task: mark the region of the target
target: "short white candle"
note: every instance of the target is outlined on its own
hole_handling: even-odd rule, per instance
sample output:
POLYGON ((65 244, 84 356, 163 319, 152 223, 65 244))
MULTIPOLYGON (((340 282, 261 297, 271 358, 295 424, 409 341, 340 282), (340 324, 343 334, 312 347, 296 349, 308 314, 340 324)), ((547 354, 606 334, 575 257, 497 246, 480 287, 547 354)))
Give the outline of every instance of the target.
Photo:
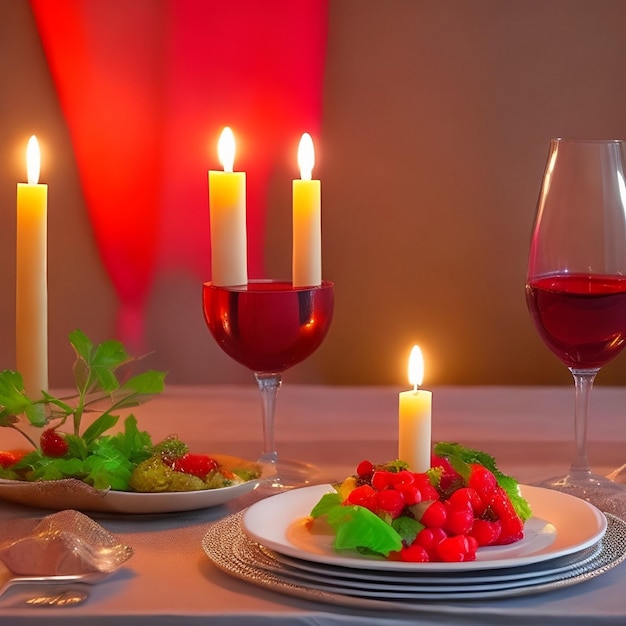
POLYGON ((430 468, 431 462, 431 429, 432 395, 430 391, 418 389, 423 380, 424 366, 423 356, 419 347, 414 345, 409 360, 409 382, 414 386, 413 390, 399 393, 399 437, 398 458, 406 462, 412 471, 419 472, 424 472, 430 468))

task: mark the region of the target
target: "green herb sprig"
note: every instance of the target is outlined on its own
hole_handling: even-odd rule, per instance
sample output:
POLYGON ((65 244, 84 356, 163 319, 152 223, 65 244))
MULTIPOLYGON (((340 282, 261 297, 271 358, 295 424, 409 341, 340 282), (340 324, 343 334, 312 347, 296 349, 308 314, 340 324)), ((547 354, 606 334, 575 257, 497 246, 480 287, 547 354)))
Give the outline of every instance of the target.
POLYGON ((152 443, 148 434, 138 430, 136 420, 132 414, 125 419, 123 431, 114 435, 104 435, 119 422, 118 411, 140 405, 163 391, 166 373, 150 370, 130 377, 128 367, 135 359, 129 355, 121 342, 109 340, 96 345, 81 330, 74 330, 68 337, 76 356, 73 369, 76 392, 66 397, 56 397, 43 390, 41 398, 29 398, 24 391, 22 375, 17 371, 7 370, 0 372, 0 426, 17 430, 35 449, 9 470, 4 472, 0 476, 11 478, 26 472, 29 480, 40 480, 76 477, 98 488, 126 489, 131 470, 136 463, 148 457, 152 449, 152 443), (33 427, 44 429, 63 427, 69 421, 70 432, 64 434, 69 452, 61 458, 50 458, 42 454, 37 442, 28 432, 33 427), (87 413, 98 415, 86 425, 83 419, 87 413))

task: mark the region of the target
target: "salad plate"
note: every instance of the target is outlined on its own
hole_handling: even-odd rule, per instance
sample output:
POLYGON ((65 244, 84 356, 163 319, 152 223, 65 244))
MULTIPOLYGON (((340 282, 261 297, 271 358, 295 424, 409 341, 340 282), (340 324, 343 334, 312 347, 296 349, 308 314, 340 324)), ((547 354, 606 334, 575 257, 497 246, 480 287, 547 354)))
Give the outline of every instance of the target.
MULTIPOLYGON (((182 492, 143 493, 108 490, 97 490, 77 479, 68 479, 32 482, 0 479, 0 499, 35 507, 51 510, 73 509, 81 511, 127 514, 152 514, 189 511, 213 507, 226 503, 254 489, 265 476, 228 487, 212 489, 182 492)), ((211 454, 220 464, 226 466, 239 464, 243 460, 227 455, 211 454)))
POLYGON ((362 556, 355 552, 339 553, 332 548, 333 535, 310 534, 305 525, 306 518, 323 494, 334 491, 332 485, 316 485, 286 492, 258 502, 247 509, 242 518, 242 528, 249 538, 277 553, 301 560, 330 565, 334 567, 383 571, 414 572, 451 572, 488 570, 518 567, 552 559, 581 551, 598 542, 606 531, 607 521, 603 513, 587 502, 563 493, 531 486, 520 486, 523 494, 533 510, 533 517, 525 523, 525 535, 522 540, 505 546, 491 546, 479 548, 475 561, 447 563, 440 562, 418 563, 391 561, 362 556))
MULTIPOLYGON (((291 568, 279 559, 280 555, 262 547, 244 532, 242 521, 244 513, 239 512, 217 522, 210 527, 202 542, 203 549, 213 564, 228 574, 257 586, 296 597, 364 610, 396 611, 400 612, 456 615, 461 618, 473 609, 471 602, 479 600, 501 599, 532 595, 569 587, 595 578, 613 569, 626 559, 626 522, 608 514, 606 531, 597 543, 577 553, 538 563, 534 566, 537 577, 515 579, 515 571, 527 573, 532 566, 495 570, 489 575, 503 574, 503 580, 492 585, 474 578, 476 572, 459 571, 454 585, 444 572, 437 582, 432 582, 432 574, 417 572, 405 572, 405 584, 381 585, 376 579, 345 582, 343 576, 333 575, 333 568, 328 568, 331 574, 313 579, 305 576, 303 571, 291 568)), ((382 572, 371 572, 378 576, 382 572)))

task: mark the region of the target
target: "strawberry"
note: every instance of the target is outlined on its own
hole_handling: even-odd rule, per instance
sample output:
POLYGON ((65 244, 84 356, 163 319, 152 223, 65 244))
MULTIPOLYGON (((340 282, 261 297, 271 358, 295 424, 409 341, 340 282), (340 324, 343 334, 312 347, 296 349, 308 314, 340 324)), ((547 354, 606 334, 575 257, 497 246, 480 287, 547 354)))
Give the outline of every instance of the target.
POLYGON ((377 504, 376 498, 377 492, 369 485, 365 484, 355 488, 348 495, 344 503, 348 505, 357 505, 362 506, 374 512, 376 510, 377 504))
POLYGON ((472 537, 461 534, 446 538, 437 547, 437 553, 441 561, 448 562, 471 561, 475 559, 477 546, 476 540, 472 537))
POLYGON ((524 525, 522 521, 516 512, 507 494, 499 485, 494 491, 489 506, 492 512, 500 522, 501 526, 500 534, 498 538, 494 543, 498 545, 503 545, 515 542, 522 538, 524 525))
POLYGON ((407 562, 426 562, 430 561, 429 554, 425 548, 417 543, 413 543, 412 545, 403 547, 399 553, 399 560, 407 562))
POLYGON ((204 480, 209 473, 218 468, 218 463, 208 455, 188 453, 180 457, 173 460, 171 464, 173 470, 196 476, 204 480))
POLYGON ((475 519, 473 525, 470 535, 475 538, 479 546, 491 545, 496 543, 501 533, 501 524, 499 520, 492 521, 481 519, 475 519))
POLYGON ((395 519, 400 516, 405 506, 405 500, 403 494, 399 491, 388 489, 376 492, 376 512, 380 515, 389 515, 391 519, 395 519))
POLYGON ((459 473, 454 469, 451 463, 447 458, 432 454, 431 457, 431 468, 441 468, 442 473, 439 485, 439 490, 444 493, 454 491, 454 489, 463 484, 463 480, 459 473))
POLYGON ((40 443, 41 451, 45 456, 52 457, 64 457, 68 450, 68 445, 61 433, 58 433, 55 429, 51 428, 43 431, 40 437, 40 443))
POLYGON ((8 451, 0 451, 0 468, 9 468, 20 460, 26 453, 26 451, 16 450, 12 450, 8 451))
POLYGON ((469 487, 475 490, 481 498, 489 500, 491 497, 497 486, 497 481, 495 475, 487 468, 477 463, 470 465, 471 469, 471 473, 469 479, 469 487))
POLYGON ((429 556, 429 560, 437 560, 437 547, 447 536, 446 532, 441 528, 424 528, 418 533, 414 542, 412 545, 420 545, 425 549, 429 556))
POLYGON ((356 472, 359 478, 366 479, 370 478, 374 470, 374 466, 371 462, 367 460, 362 460, 356 468, 356 472))

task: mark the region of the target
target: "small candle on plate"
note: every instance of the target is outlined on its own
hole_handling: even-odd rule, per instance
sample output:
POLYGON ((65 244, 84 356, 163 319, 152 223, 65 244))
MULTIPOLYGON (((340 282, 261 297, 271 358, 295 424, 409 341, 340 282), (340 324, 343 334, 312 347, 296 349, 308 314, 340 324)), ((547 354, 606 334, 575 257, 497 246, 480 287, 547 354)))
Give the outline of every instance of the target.
POLYGON ((424 363, 422 353, 418 346, 414 346, 411 352, 409 360, 409 381, 413 386, 413 390, 399 393, 399 437, 398 458, 406 462, 412 471, 419 472, 424 472, 430 468, 431 462, 431 429, 432 395, 430 391, 419 389, 423 381, 424 369, 424 363))
POLYGON ((312 171, 315 160, 314 148, 311 136, 305 132, 301 138, 298 151, 298 160, 301 176, 301 180, 293 180, 292 190, 293 232, 292 281, 294 287, 311 286, 320 285, 322 281, 321 258, 321 185, 319 180, 312 180, 312 171))
POLYGON ((16 367, 23 377, 25 393, 30 397, 41 397, 41 392, 48 389, 48 351, 47 254, 47 185, 39 184, 40 166, 40 151, 36 136, 31 136, 27 148, 27 163, 28 183, 17 183, 16 278, 16 367))
POLYGON ((212 283, 219 286, 243 285, 248 283, 247 268, 246 199, 246 172, 234 172, 235 140, 231 129, 227 127, 222 131, 218 144, 218 157, 225 171, 208 171, 210 226, 212 276, 212 283))

